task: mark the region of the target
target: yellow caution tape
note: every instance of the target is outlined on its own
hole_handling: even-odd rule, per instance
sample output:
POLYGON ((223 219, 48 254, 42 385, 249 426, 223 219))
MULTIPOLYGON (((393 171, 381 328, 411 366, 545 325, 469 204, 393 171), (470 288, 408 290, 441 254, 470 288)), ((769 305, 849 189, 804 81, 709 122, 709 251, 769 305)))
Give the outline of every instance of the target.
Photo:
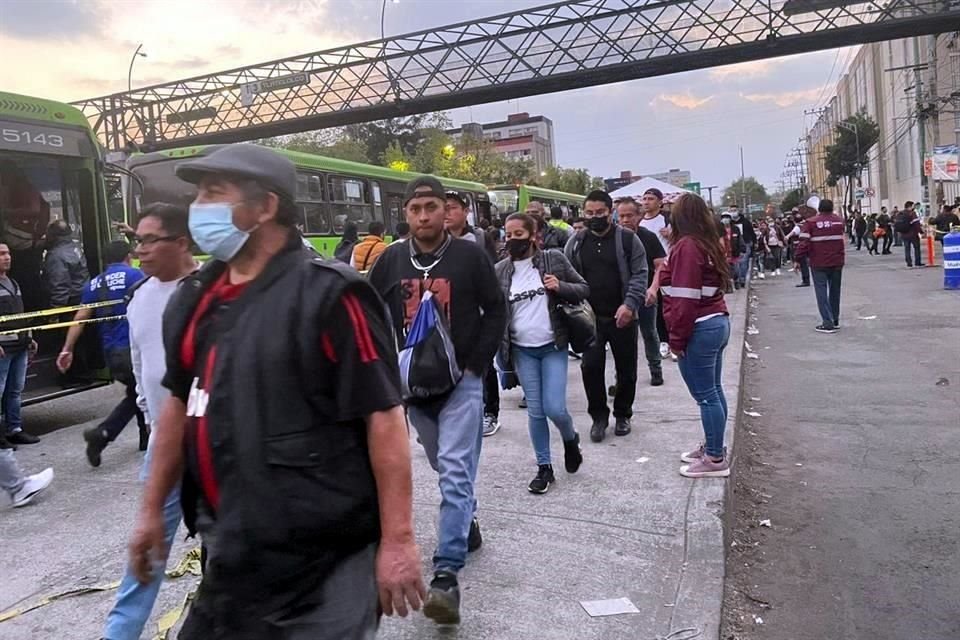
POLYGON ((25 327, 14 330, 6 331, 0 331, 0 336, 11 335, 15 335, 29 331, 43 331, 56 329, 79 325, 91 324, 125 319, 126 315, 116 315, 100 318, 92 318, 87 320, 77 321, 68 321, 53 323, 42 325, 25 327))
MULTIPOLYGON (((115 581, 107 584, 79 587, 47 596, 30 605, 0 613, 0 623, 4 622, 57 601, 78 596, 117 589, 121 581, 115 581)), ((165 572, 165 578, 170 579, 176 579, 188 574, 196 576, 201 576, 200 549, 196 547, 188 551, 174 568, 165 572)), ((158 639, 165 640, 170 629, 177 623, 194 592, 190 592, 185 600, 183 605, 163 615, 158 623, 158 639), (168 627, 162 626, 176 613, 168 627)))
POLYGON ((40 310, 0 316, 0 324, 13 321, 37 317, 42 317, 56 315, 89 309, 94 309, 119 305, 123 304, 123 300, 116 300, 114 301, 109 301, 77 305, 40 310))

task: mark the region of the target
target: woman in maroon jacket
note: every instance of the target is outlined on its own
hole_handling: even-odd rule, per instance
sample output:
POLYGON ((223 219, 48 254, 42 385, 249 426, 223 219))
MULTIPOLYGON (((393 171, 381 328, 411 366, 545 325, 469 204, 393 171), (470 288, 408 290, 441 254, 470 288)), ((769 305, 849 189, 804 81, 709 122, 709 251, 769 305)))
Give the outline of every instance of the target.
POLYGON ((673 205, 672 214, 671 250, 661 274, 665 318, 669 331, 670 350, 677 355, 680 372, 691 394, 699 405, 705 441, 700 447, 680 457, 687 464, 679 470, 686 477, 725 477, 729 475, 729 463, 723 443, 727 414, 727 403, 721 383, 723 353, 729 339, 730 327, 724 292, 730 278, 730 272, 716 226, 704 201, 696 194, 684 194, 673 205))

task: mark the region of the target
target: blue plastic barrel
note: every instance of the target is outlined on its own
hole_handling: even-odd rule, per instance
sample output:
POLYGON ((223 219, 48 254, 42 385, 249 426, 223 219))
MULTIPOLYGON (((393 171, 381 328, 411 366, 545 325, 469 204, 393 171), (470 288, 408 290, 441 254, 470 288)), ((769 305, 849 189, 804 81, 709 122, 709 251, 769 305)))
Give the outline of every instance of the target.
POLYGON ((955 230, 944 237, 943 248, 944 282, 944 288, 952 290, 960 290, 960 231, 955 230))

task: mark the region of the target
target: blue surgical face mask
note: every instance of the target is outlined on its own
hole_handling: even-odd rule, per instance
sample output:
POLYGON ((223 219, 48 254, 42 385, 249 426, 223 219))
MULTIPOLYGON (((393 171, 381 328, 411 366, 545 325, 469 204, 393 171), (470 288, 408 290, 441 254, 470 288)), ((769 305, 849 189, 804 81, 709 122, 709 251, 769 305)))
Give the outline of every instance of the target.
POLYGON ((228 262, 240 251, 256 227, 248 231, 238 229, 233 222, 233 205, 228 203, 191 203, 189 211, 189 227, 192 237, 202 251, 221 261, 228 262))

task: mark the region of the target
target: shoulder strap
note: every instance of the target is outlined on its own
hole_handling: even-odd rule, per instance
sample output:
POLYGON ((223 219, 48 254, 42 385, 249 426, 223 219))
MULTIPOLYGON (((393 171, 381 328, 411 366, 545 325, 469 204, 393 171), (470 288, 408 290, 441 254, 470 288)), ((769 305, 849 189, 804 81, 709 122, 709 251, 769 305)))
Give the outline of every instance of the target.
POLYGON ((151 276, 146 276, 137 282, 128 289, 124 297, 123 302, 126 305, 128 305, 136 291, 147 281, 153 277, 151 276))
POLYGON ((617 232, 620 236, 622 248, 624 252, 627 263, 629 264, 632 258, 632 239, 628 233, 620 227, 617 227, 617 232))

